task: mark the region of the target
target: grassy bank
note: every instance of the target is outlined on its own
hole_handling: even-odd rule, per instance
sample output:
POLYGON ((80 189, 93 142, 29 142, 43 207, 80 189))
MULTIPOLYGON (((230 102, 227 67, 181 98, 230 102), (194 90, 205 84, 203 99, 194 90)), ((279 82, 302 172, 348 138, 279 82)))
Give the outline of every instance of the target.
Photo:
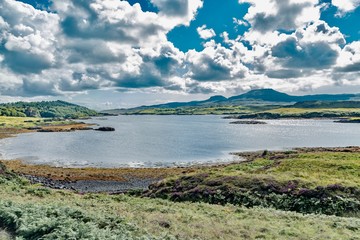
POLYGON ((144 196, 168 199, 175 201, 190 201, 195 202, 199 201, 217 204, 232 204, 252 207, 257 206, 274 208, 289 211, 294 211, 304 213, 317 213, 342 216, 360 216, 360 152, 358 148, 339 148, 337 152, 333 149, 325 150, 303 150, 284 152, 266 152, 253 156, 252 160, 244 163, 232 164, 228 166, 203 169, 196 172, 179 177, 170 178, 151 186, 144 196))
POLYGON ((56 120, 44 118, 28 117, 16 117, 0 116, 0 129, 12 128, 19 129, 24 129, 34 127, 38 127, 56 125, 74 124, 76 122, 72 121, 56 120))
POLYGON ((152 185, 151 190, 131 195, 127 194, 110 195, 106 194, 77 194, 70 191, 54 190, 31 184, 25 179, 21 178, 1 164, 0 177, 0 229, 7 229, 0 233, 3 237, 10 234, 27 239, 57 239, 61 238, 72 239, 231 239, 360 239, 359 197, 360 175, 360 148, 337 148, 335 149, 304 149, 286 152, 268 152, 239 154, 249 160, 242 163, 198 168, 169 175, 162 182, 152 185))
POLYGON ((35 165, 27 164, 19 160, 10 160, 8 161, 0 161, 3 164, 10 170, 18 174, 30 175, 50 178, 54 180, 68 180, 70 181, 87 180, 120 181, 119 182, 125 181, 130 178, 149 179, 162 179, 166 177, 178 175, 187 172, 195 171, 190 168, 89 168, 72 168, 54 167, 47 165, 35 165))
POLYGON ((267 119, 296 118, 304 119, 311 118, 337 118, 342 117, 346 118, 351 117, 360 117, 360 110, 358 102, 318 102, 302 102, 291 105, 281 105, 265 103, 261 104, 224 105, 202 106, 169 107, 138 108, 120 111, 119 114, 134 115, 132 114, 139 115, 234 115, 233 118, 241 118, 246 119, 250 118, 267 119))
POLYGON ((178 203, 166 200, 135 197, 124 195, 89 194, 81 195, 65 191, 57 191, 30 184, 23 179, 16 177, 2 176, 0 183, 0 193, 2 197, 0 204, 0 221, 7 232, 25 239, 118 239, 311 239, 359 239, 360 227, 360 220, 356 218, 341 218, 332 216, 316 215, 308 215, 261 208, 248 208, 232 205, 214 205, 203 203, 178 203))
POLYGON ((284 107, 282 108, 276 108, 264 111, 254 111, 250 113, 243 113, 229 118, 244 119, 272 119, 295 118, 300 119, 323 118, 345 118, 360 117, 360 108, 302 108, 284 107))
POLYGON ((64 132, 78 130, 84 130, 88 129, 92 125, 90 124, 81 123, 70 120, 61 120, 46 118, 22 117, 16 117, 0 116, 0 139, 10 137, 16 134, 30 132, 35 131, 64 132))

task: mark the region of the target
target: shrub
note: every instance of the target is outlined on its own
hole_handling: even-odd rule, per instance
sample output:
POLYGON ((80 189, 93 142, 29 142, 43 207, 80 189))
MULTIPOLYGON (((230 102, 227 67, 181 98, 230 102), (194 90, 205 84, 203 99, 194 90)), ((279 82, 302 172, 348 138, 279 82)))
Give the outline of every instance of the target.
POLYGON ((293 181, 279 182, 270 177, 229 176, 212 178, 205 174, 198 174, 196 175, 185 176, 175 180, 165 181, 153 185, 142 195, 148 197, 157 197, 167 199, 174 201, 190 201, 194 202, 199 201, 215 204, 220 204, 224 205, 229 203, 249 207, 257 206, 274 208, 282 210, 294 211, 304 213, 319 213, 323 214, 343 216, 360 214, 360 190, 354 188, 342 186, 338 184, 324 187, 317 187, 312 189, 304 187, 305 185, 298 181, 293 181))
POLYGON ((154 239, 149 236, 137 236, 139 229, 125 222, 121 217, 113 216, 95 216, 88 213, 81 209, 52 205, 43 206, 24 204, 26 205, 0 201, 0 227, 15 235, 19 239, 95 239, 154 239))

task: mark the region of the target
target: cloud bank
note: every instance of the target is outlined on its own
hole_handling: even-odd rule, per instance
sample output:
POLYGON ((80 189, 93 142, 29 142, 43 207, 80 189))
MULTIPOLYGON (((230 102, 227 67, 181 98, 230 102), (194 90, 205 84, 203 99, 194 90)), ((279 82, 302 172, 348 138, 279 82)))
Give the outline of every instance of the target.
MULTIPOLYGON (((234 29, 240 25, 248 27, 246 31, 235 38, 230 38, 226 31, 217 36, 214 29, 205 24, 199 25, 196 29, 203 46, 201 51, 192 50, 182 51, 167 39, 167 33, 179 26, 190 26, 203 6, 203 0, 150 0, 159 12, 142 11, 140 4, 131 5, 127 1, 111 0, 70 0, 54 1, 48 8, 36 9, 30 5, 15 0, 1 0, 0 5, 0 94, 8 96, 51 96, 77 94, 96 89, 113 89, 119 91, 128 91, 138 89, 149 89, 160 92, 202 93, 206 94, 216 92, 234 93, 254 88, 271 87, 289 91, 302 90, 307 91, 321 86, 358 84, 360 76, 360 41, 347 43, 344 36, 339 28, 329 26, 327 22, 320 19, 324 5, 317 0, 239 0, 239 4, 248 4, 247 14, 241 19, 234 17, 234 29)), ((338 1, 333 0, 332 4, 343 14, 353 11, 360 5, 360 0, 338 1)))

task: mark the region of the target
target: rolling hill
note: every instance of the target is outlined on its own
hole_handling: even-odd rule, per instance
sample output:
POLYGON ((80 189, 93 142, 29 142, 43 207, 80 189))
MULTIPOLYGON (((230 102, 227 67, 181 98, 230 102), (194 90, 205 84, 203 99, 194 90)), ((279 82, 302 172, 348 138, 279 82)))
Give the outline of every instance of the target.
POLYGON ((70 118, 74 119, 77 118, 81 118, 93 116, 97 116, 99 114, 95 111, 85 107, 74 104, 67 102, 58 100, 56 101, 28 102, 24 102, 6 103, 0 104, 0 116, 26 117, 34 117, 57 118, 70 118))
POLYGON ((257 90, 252 90, 246 93, 240 95, 234 96, 227 98, 223 96, 219 95, 213 96, 206 100, 199 101, 181 102, 172 102, 161 104, 146 106, 142 106, 134 108, 126 109, 114 109, 102 111, 102 113, 115 114, 126 114, 148 109, 170 109, 191 107, 204 108, 215 106, 238 106, 261 105, 287 105, 296 103, 301 102, 311 102, 315 101, 326 102, 347 101, 355 99, 360 97, 360 94, 321 94, 313 95, 295 96, 284 93, 271 89, 259 89, 257 90))

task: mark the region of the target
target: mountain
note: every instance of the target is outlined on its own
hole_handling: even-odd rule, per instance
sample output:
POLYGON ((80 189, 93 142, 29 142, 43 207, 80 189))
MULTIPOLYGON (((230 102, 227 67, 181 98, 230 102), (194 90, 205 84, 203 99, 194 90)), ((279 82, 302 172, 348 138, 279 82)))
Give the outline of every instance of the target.
POLYGON ((6 103, 0 104, 0 116, 28 117, 39 117, 62 118, 81 118, 93 116, 97 116, 99 114, 95 111, 85 107, 63 101, 58 100, 56 101, 28 102, 24 102, 6 103))
POLYGON ((260 89, 258 90, 252 90, 246 93, 228 98, 228 101, 243 100, 256 100, 274 102, 291 102, 296 101, 297 96, 291 96, 285 93, 279 92, 272 89, 260 89))
POLYGON ((158 108, 158 109, 169 108, 192 107, 202 107, 219 106, 234 105, 232 106, 255 104, 285 104, 301 102, 316 101, 345 101, 352 100, 355 98, 359 98, 360 96, 359 94, 321 94, 313 95, 295 96, 284 93, 271 89, 259 89, 255 90, 252 90, 243 94, 227 98, 223 96, 219 95, 213 96, 206 100, 201 101, 181 102, 173 102, 148 106, 142 106, 134 108, 128 109, 120 109, 106 110, 102 112, 105 113, 119 114, 126 113, 130 111, 136 111, 140 110, 158 108))
POLYGON ((217 96, 213 96, 206 100, 199 101, 181 102, 173 102, 162 104, 147 106, 143 106, 137 107, 134 109, 138 109, 157 108, 169 108, 186 107, 205 106, 209 106, 219 104, 221 104, 227 101, 228 100, 226 97, 219 95, 215 95, 217 96))
POLYGON ((293 102, 314 101, 344 101, 349 100, 358 96, 354 94, 320 94, 314 95, 294 96, 271 89, 260 89, 258 90, 252 90, 246 93, 236 96, 230 97, 227 101, 242 100, 253 100, 273 102, 293 102))

